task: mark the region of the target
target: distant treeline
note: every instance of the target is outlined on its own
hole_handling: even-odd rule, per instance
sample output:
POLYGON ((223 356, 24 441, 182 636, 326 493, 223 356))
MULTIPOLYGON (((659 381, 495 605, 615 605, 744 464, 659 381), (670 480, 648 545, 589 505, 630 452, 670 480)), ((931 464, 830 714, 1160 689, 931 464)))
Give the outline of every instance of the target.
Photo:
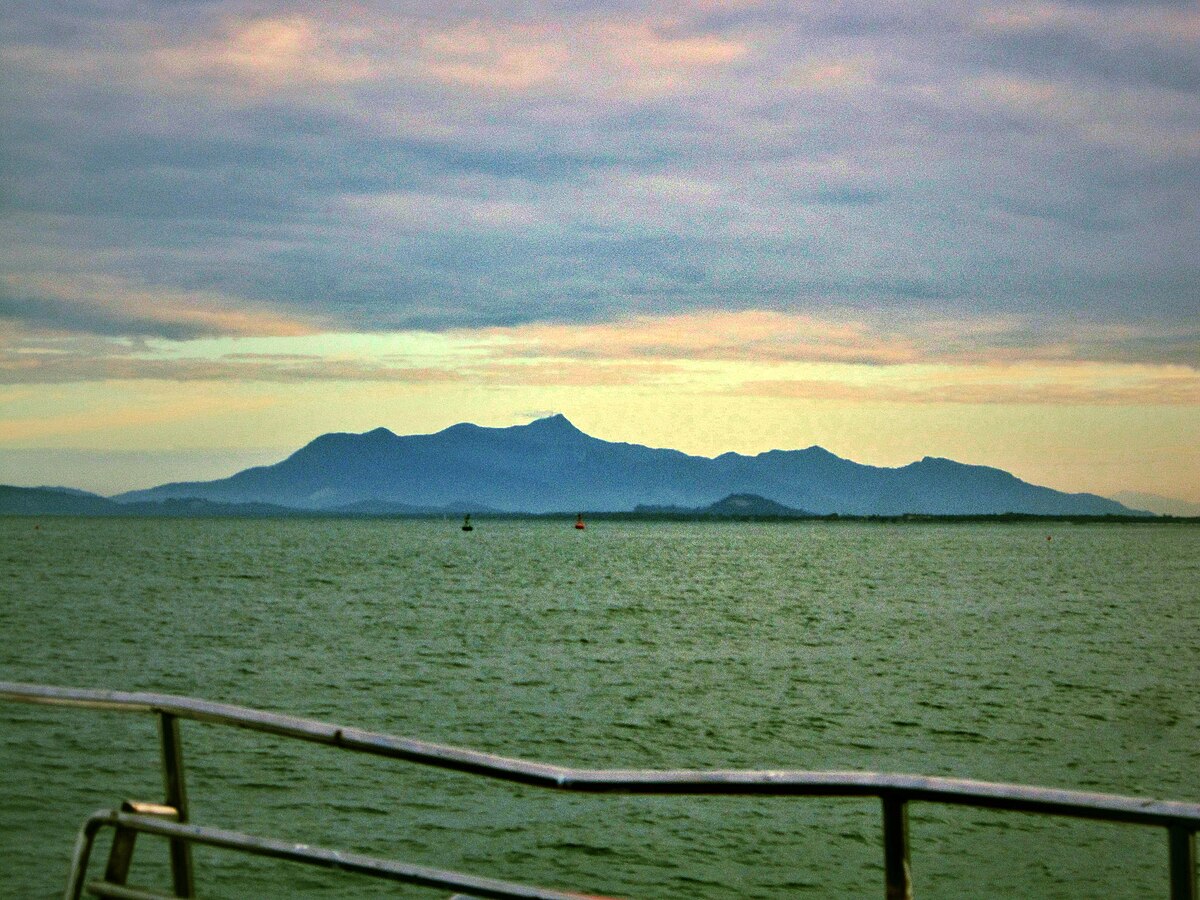
MULTIPOLYGON (((1106 523, 1159 524, 1167 523, 1200 524, 1200 516, 1068 516, 1064 515, 1050 516, 1035 515, 1030 512, 998 512, 994 514, 956 515, 937 515, 911 511, 899 516, 849 516, 833 513, 826 516, 811 515, 783 516, 728 515, 720 516, 674 512, 584 512, 583 516, 608 521, 651 522, 659 521, 672 522, 850 522, 913 523, 935 522, 942 523, 967 522, 1071 522, 1081 524, 1106 523)), ((563 518, 567 514, 556 514, 521 517, 531 518, 563 518)), ((497 515, 492 518, 507 518, 511 516, 497 515)))
POLYGON ((262 503, 227 503, 193 498, 121 503, 86 492, 41 488, 25 488, 0 485, 0 516, 46 517, 197 518, 295 518, 401 520, 457 520, 468 512, 477 521, 500 520, 574 520, 578 514, 590 521, 667 522, 742 522, 765 523, 806 522, 855 522, 897 524, 928 523, 1035 523, 1050 522, 1084 524, 1200 524, 1200 517, 1107 514, 1103 515, 1006 513, 996 514, 930 514, 872 515, 818 514, 788 508, 754 495, 739 495, 699 509, 645 506, 630 511, 566 511, 547 513, 508 512, 485 508, 427 509, 305 509, 262 503))
MULTIPOLYGON (((1052 522, 1082 524, 1200 524, 1200 517, 1104 515, 1045 515, 1016 513, 959 515, 907 514, 893 516, 820 515, 721 515, 675 512, 618 512, 583 512, 585 520, 605 521, 775 523, 802 522, 902 524, 925 523, 1043 523, 1052 522)), ((497 520, 514 519, 573 519, 576 514, 558 513, 536 514, 493 513, 476 515, 472 518, 497 520)))

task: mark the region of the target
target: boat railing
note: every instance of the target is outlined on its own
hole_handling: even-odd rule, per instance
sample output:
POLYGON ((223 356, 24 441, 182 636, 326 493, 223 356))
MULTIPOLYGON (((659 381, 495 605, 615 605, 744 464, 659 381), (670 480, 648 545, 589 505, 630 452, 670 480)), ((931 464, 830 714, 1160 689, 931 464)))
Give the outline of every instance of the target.
POLYGON ((911 803, 931 803, 1061 816, 1163 828, 1167 835, 1169 890, 1171 900, 1198 900, 1196 834, 1200 829, 1200 804, 942 777, 848 771, 758 770, 638 770, 573 768, 523 760, 232 705, 167 694, 99 690, 0 682, 0 700, 81 708, 153 714, 158 719, 165 794, 163 803, 126 802, 122 808, 93 814, 79 832, 69 874, 65 897, 159 898, 195 896, 191 844, 201 844, 432 887, 443 887, 472 897, 578 899, 584 895, 529 886, 201 826, 190 823, 179 722, 183 720, 230 726, 444 769, 561 791, 626 794, 875 797, 881 801, 884 890, 887 900, 913 897, 907 809, 911 803), (159 835, 169 842, 173 895, 126 886, 137 834, 159 835), (88 862, 96 836, 105 827, 115 831, 103 879, 87 879, 88 862))

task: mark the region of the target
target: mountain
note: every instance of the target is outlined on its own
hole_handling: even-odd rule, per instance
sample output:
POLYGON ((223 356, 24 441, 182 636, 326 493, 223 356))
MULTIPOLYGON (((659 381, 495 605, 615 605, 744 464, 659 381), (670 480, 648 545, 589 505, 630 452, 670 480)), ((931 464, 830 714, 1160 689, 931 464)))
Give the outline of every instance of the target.
POLYGON ((637 505, 703 507, 734 494, 753 494, 793 509, 854 515, 1030 513, 1048 515, 1128 515, 1134 512, 1121 504, 1092 494, 1068 494, 1025 482, 1002 470, 930 457, 896 469, 861 465, 814 446, 803 450, 774 450, 753 456, 729 453, 713 458, 686 455, 680 451, 605 441, 585 434, 559 414, 521 426, 489 428, 463 423, 433 434, 399 436, 382 427, 362 434, 335 433, 320 436, 278 464, 251 468, 219 481, 172 483, 115 497, 121 502, 195 498, 227 503, 266 503, 312 510, 346 509, 361 504, 402 504, 410 507, 467 508, 465 501, 502 512, 629 511, 637 505))
POLYGON ((1160 515, 1165 515, 1183 517, 1200 517, 1200 503, 1149 493, 1126 491, 1113 495, 1114 500, 1137 509, 1144 510, 1160 515))
POLYGON ((36 490, 48 491, 67 494, 82 497, 93 497, 102 496, 88 491, 72 487, 43 485, 37 487, 36 490))
POLYGON ((754 494, 732 494, 704 508, 697 511, 700 515, 715 517, 800 517, 812 515, 806 511, 795 509, 754 494))
POLYGON ((733 494, 711 504, 698 508, 687 508, 675 505, 659 506, 640 504, 633 510, 636 514, 647 516, 661 516, 695 518, 787 518, 810 517, 815 515, 809 512, 792 508, 754 494, 733 494))
POLYGON ((493 514, 499 512, 483 504, 462 501, 438 507, 413 505, 384 500, 364 500, 358 502, 332 507, 327 511, 349 516, 390 517, 421 517, 472 514, 493 514))
POLYGON ((83 515, 87 516, 121 514, 121 505, 98 495, 74 489, 41 487, 31 488, 0 485, 0 515, 83 515))
POLYGON ((159 516, 182 517, 248 517, 255 518, 300 515, 304 511, 258 502, 224 503, 195 498, 167 498, 151 501, 118 502, 88 492, 70 488, 32 488, 0 485, 0 515, 31 516, 159 516))
POLYGON ((168 498, 160 500, 116 504, 118 514, 138 516, 152 516, 202 518, 266 518, 305 515, 306 511, 278 505, 253 501, 239 502, 222 502, 196 498, 168 498))

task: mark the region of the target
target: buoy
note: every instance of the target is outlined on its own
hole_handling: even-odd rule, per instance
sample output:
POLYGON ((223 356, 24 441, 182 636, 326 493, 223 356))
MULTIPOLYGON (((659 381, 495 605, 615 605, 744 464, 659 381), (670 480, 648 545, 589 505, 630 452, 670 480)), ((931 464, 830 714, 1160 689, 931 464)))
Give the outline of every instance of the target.
POLYGON ((577 517, 574 527, 578 530, 584 530, 586 526, 583 520, 581 512, 577 517))
POLYGON ((473 531, 473 527, 470 521, 470 514, 465 515, 463 524, 461 527, 462 531, 467 532, 473 531))

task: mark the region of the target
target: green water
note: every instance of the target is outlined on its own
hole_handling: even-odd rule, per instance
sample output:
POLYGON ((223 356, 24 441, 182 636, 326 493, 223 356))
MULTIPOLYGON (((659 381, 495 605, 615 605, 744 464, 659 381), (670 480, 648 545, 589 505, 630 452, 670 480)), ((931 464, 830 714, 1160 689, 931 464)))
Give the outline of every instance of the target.
MULTIPOLYGON (((527 758, 593 767, 866 769, 946 775, 1195 800, 1200 792, 1200 528, 1159 526, 596 523, 580 534, 566 522, 481 522, 467 535, 453 522, 98 520, 0 519, 0 679, 187 694, 527 758)), ((638 897, 736 898, 883 894, 877 800, 593 797, 555 794, 188 722, 182 725, 194 821, 487 875, 638 897)), ((74 833, 87 814, 128 797, 154 800, 162 794, 151 718, 0 703, 0 897, 50 897, 60 891, 74 833)), ((1145 897, 1166 894, 1166 838, 1160 830, 918 805, 912 811, 913 867, 917 896, 1145 897)), ((446 896, 214 851, 197 850, 197 880, 204 897, 446 896)), ((134 863, 134 882, 164 884, 162 846, 145 837, 134 863)))

